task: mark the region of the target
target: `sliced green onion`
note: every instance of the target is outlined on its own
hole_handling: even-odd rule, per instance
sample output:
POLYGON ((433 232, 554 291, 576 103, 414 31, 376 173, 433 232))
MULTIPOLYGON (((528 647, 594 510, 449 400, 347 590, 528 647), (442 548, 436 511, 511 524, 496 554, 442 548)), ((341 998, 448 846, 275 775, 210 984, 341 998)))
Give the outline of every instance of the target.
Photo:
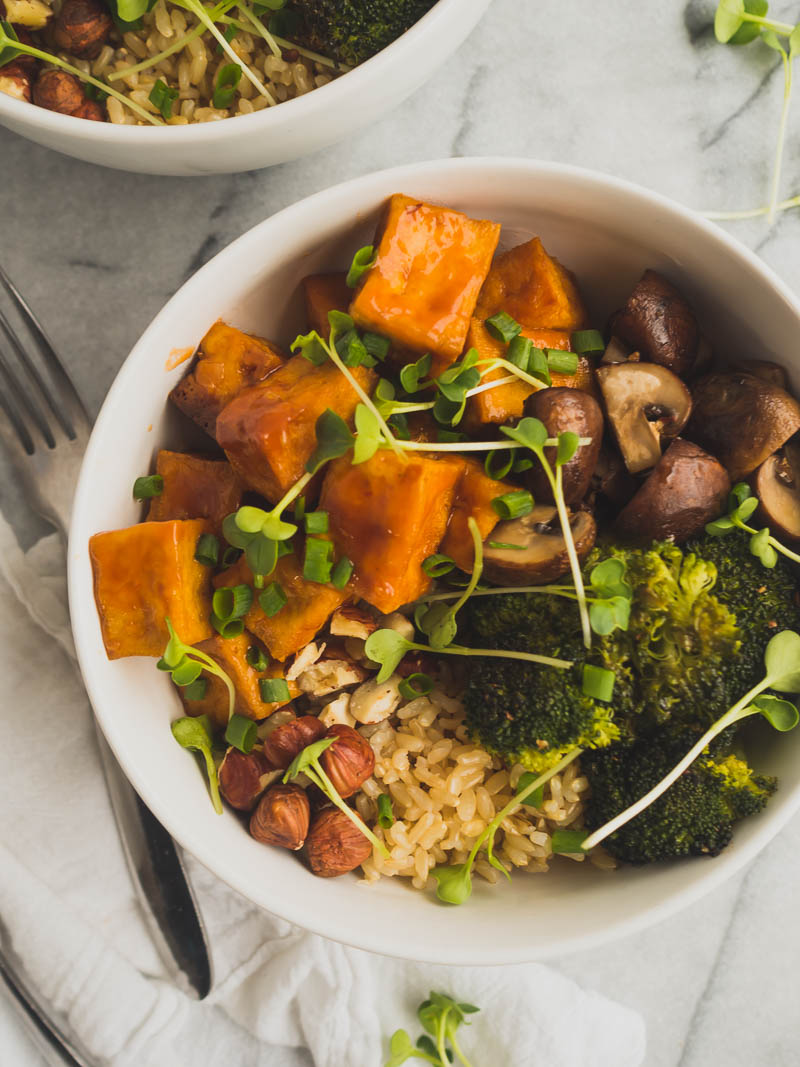
POLYGON ((354 255, 346 277, 346 285, 350 288, 355 288, 358 284, 364 274, 370 270, 375 264, 377 258, 374 246, 371 245, 360 248, 354 255))
MULTIPOLYGON (((226 42, 230 44, 238 31, 238 27, 235 25, 230 25, 225 31, 223 35, 226 42)), ((223 54, 223 49, 222 45, 218 43, 215 49, 215 53, 219 54, 223 54)))
POLYGON ((214 592, 212 599, 212 609, 214 613, 220 620, 225 621, 239 619, 246 615, 252 605, 253 591, 250 586, 242 584, 231 587, 221 587, 214 592))
POLYGON ((262 650, 255 646, 250 646, 246 653, 246 661, 252 668, 258 672, 263 672, 268 668, 269 662, 262 650))
POLYGON ((139 501, 143 501, 163 494, 164 484, 163 477, 159 475, 136 477, 133 488, 133 498, 139 501))
POLYGON ((579 354, 591 354, 604 352, 606 346, 602 334, 596 330, 585 330, 573 332, 571 338, 571 346, 573 351, 579 354))
POLYGON ((590 832, 583 830, 554 830, 551 835, 551 846, 554 854, 581 854, 583 843, 588 837, 590 832))
POLYGON ((578 353, 558 350, 547 349, 547 359, 549 370, 553 373, 570 376, 574 375, 577 371, 579 363, 578 353))
POLYGON ((242 75, 242 67, 235 63, 229 63, 221 67, 218 74, 214 89, 212 101, 214 108, 221 109, 226 109, 230 107, 242 75))
POLYGON ((521 334, 514 337, 510 343, 505 357, 508 361, 521 370, 527 372, 531 353, 534 346, 532 342, 529 338, 523 337, 521 334))
POLYGON ((524 456, 513 461, 513 473, 519 473, 531 469, 535 462, 531 459, 524 456))
POLYGON ((225 742, 246 754, 251 752, 257 739, 257 723, 253 720, 236 713, 231 718, 228 723, 225 734, 225 742))
POLYGON ((615 675, 613 671, 602 668, 586 663, 583 668, 582 685, 582 692, 589 697, 606 702, 610 701, 613 693, 615 679, 615 675))
POLYGON ((417 672, 410 675, 401 682, 398 686, 398 690, 403 699, 410 701, 430 694, 434 687, 433 680, 426 674, 421 672, 417 672))
POLYGON ((488 477, 497 480, 501 480, 507 476, 512 469, 513 459, 513 452, 492 450, 487 455, 484 462, 484 470, 488 477))
POLYGON ((494 498, 491 502, 491 506, 501 519, 507 520, 519 518, 529 514, 533 509, 534 503, 532 495, 528 490, 514 490, 494 498))
POLYGON ((212 534, 204 533, 198 539, 194 556, 195 560, 205 566, 216 566, 219 556, 219 541, 217 537, 212 534))
POLYGON ((391 341, 387 338, 379 334, 367 331, 362 336, 362 341, 369 354, 375 359, 382 362, 387 356, 391 348, 391 341))
POLYGON ((531 376, 542 381, 547 387, 551 386, 552 382, 546 354, 541 348, 533 347, 530 354, 528 373, 531 376))
POLYGON ((378 816, 377 821, 379 826, 384 829, 390 828, 394 823, 395 819, 391 799, 388 794, 380 794, 377 799, 378 816))
POLYGON ((229 639, 240 636, 244 630, 244 623, 242 619, 232 619, 224 620, 212 613, 210 621, 215 630, 225 639, 229 639))
POLYGON ((169 120, 173 114, 174 104, 178 97, 180 92, 176 89, 170 88, 162 79, 158 79, 155 83, 149 95, 148 99, 159 111, 165 120, 169 120))
POLYGON ((305 496, 301 495, 296 501, 294 507, 294 517, 299 522, 303 519, 305 515, 306 501, 305 496))
POLYGON ((330 581, 335 588, 341 590, 345 588, 353 573, 354 565, 352 561, 346 557, 341 557, 336 563, 332 569, 330 581))
POLYGON ((508 344, 517 336, 521 333, 522 328, 520 324, 505 312, 498 312, 485 320, 485 325, 489 333, 497 340, 502 341, 508 344))
POLYGON ((402 440, 411 441, 411 435, 406 414, 396 413, 387 420, 387 424, 390 428, 398 440, 402 440))
MULTIPOLYGON (((522 803, 533 808, 540 809, 542 805, 544 797, 544 783, 524 799, 522 803)), ((516 788, 517 795, 522 792, 536 780, 537 776, 530 772, 525 772, 518 780, 516 788)))
POLYGON ((274 581, 261 592, 258 598, 259 605, 267 617, 274 617, 286 605, 288 598, 280 583, 274 581))
POLYGON ((259 688, 262 702, 267 703, 274 703, 290 700, 290 694, 287 682, 282 678, 267 678, 259 680, 259 688))
POLYGON ((327 511, 316 511, 314 512, 307 512, 304 517, 305 523, 305 531, 309 534, 318 534, 327 533, 329 529, 329 516, 327 511))
POLYGON ((306 540, 303 570, 303 577, 307 581, 324 584, 330 581, 332 569, 333 546, 331 542, 314 537, 310 537, 306 540))
POLYGON ((450 557, 439 553, 428 556, 422 563, 421 566, 425 574, 432 578, 440 577, 450 572, 456 567, 456 562, 450 557))
POLYGON ((182 694, 184 699, 188 701, 198 701, 204 699, 207 693, 208 683, 207 679, 203 678, 199 678, 183 688, 182 694))

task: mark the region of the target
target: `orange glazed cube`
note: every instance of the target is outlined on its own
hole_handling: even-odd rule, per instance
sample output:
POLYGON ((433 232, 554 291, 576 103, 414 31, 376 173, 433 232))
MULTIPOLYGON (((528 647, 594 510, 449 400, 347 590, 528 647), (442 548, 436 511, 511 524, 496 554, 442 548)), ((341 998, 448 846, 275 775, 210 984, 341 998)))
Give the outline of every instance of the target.
POLYGON ((365 463, 353 466, 347 456, 333 462, 326 473, 319 508, 328 511, 331 535, 340 556, 344 555, 354 563, 353 592, 386 614, 415 599, 428 587, 429 579, 420 566, 424 559, 435 552, 445 532, 456 484, 463 470, 461 461, 429 459, 414 453, 407 461, 388 451, 380 451, 365 463))
POLYGON ((462 570, 471 572, 474 564, 474 544, 468 523, 469 517, 474 518, 478 526, 482 542, 486 539, 500 520, 491 503, 493 499, 519 487, 490 478, 486 475, 483 464, 473 459, 463 459, 464 469, 456 487, 451 516, 445 536, 438 550, 453 559, 462 570))
MULTIPOLYGON (((272 617, 267 616, 258 603, 259 590, 255 590, 253 603, 245 618, 246 628, 261 640, 275 659, 282 661, 308 644, 325 624, 334 611, 351 596, 349 590, 338 590, 331 586, 306 581, 302 575, 302 563, 292 554, 280 558, 272 575, 265 577, 265 587, 274 581, 279 583, 287 598, 286 604, 272 617)), ((214 579, 215 588, 240 584, 253 584, 253 575, 242 556, 237 563, 214 579)))
MULTIPOLYGON (((482 392, 468 399, 464 424, 474 431, 483 425, 504 423, 522 417, 524 402, 536 389, 521 378, 513 382, 482 392)), ((475 347, 482 359, 504 358, 507 346, 490 335, 482 320, 473 318, 467 340, 467 348, 475 347)), ((552 386, 582 389, 594 393, 595 388, 592 365, 587 357, 580 356, 576 373, 572 375, 551 373, 552 386)), ((571 343, 571 335, 564 331, 524 328, 521 334, 531 340, 536 348, 569 351, 571 343)), ((482 383, 508 376, 509 372, 504 367, 486 372, 482 377, 482 383)))
MULTIPOLYGON (((316 447, 315 425, 319 416, 329 408, 346 420, 350 420, 359 401, 358 395, 343 374, 330 361, 318 367, 297 354, 263 383, 244 392, 226 407, 217 420, 217 438, 244 484, 276 503, 305 472, 305 465, 316 447)), ((362 366, 353 369, 352 373, 362 387, 369 390, 376 378, 374 371, 362 366)))
POLYGON ((89 548, 94 578, 94 590, 107 656, 111 659, 133 656, 162 656, 169 637, 164 617, 169 617, 176 633, 187 644, 193 645, 212 636, 210 623, 209 569, 193 559, 198 538, 210 528, 204 519, 141 523, 125 529, 95 534, 90 539, 89 548))
POLYGON ((306 276, 302 282, 306 304, 308 321, 311 329, 316 330, 324 339, 328 337, 330 330, 328 314, 331 310, 347 311, 353 294, 352 290, 346 284, 346 274, 342 272, 329 273, 306 276))
POLYGON ((164 479, 163 493, 152 498, 147 517, 149 521, 164 521, 172 519, 205 518, 218 530, 224 518, 238 508, 242 494, 242 487, 230 464, 223 460, 212 460, 194 455, 163 450, 158 453, 155 472, 164 479))
MULTIPOLYGON (((235 712, 246 717, 258 720, 266 718, 300 693, 294 682, 288 683, 289 695, 285 700, 266 703, 262 701, 259 682, 263 678, 283 678, 283 667, 272 661, 264 672, 258 672, 247 662, 246 655, 251 645, 263 652, 261 644, 253 635, 245 632, 237 637, 226 638, 216 635, 198 645, 199 649, 214 659, 232 680, 236 691, 235 712)), ((201 676, 207 683, 205 696, 198 700, 186 700, 185 689, 178 689, 188 715, 208 714, 213 723, 222 729, 228 722, 229 704, 228 691, 223 680, 205 671, 201 676)))
POLYGON ((197 358, 189 372, 171 391, 170 400, 213 437, 216 420, 222 408, 244 389, 260 382, 284 363, 284 357, 280 350, 266 339, 241 331, 219 320, 213 325, 200 343, 197 358))
POLYGON ((489 270, 500 232, 499 224, 470 218, 463 213, 397 194, 391 197, 380 233, 376 265, 368 272, 350 307, 350 313, 359 326, 386 336, 400 346, 417 353, 431 352, 439 372, 458 358, 462 351, 470 321, 480 290, 489 270))
POLYGON ((492 266, 478 299, 476 315, 484 319, 502 311, 506 312, 522 325, 531 328, 546 328, 573 331, 580 328, 585 321, 586 313, 580 295, 571 275, 558 261, 548 255, 538 237, 499 255, 492 266))

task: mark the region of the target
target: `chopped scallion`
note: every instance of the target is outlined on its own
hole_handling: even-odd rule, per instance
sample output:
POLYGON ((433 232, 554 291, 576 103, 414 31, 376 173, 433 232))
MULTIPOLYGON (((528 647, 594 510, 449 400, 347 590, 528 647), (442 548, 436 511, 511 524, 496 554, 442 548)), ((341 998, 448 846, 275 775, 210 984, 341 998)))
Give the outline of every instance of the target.
POLYGON ((259 689, 262 702, 267 703, 274 703, 290 700, 290 694, 287 682, 282 678, 266 678, 259 680, 259 689))
POLYGON ((552 383, 546 354, 541 348, 533 347, 530 354, 528 372, 531 376, 541 380, 546 386, 550 386, 552 383))
POLYGON ((389 353, 391 347, 391 343, 389 339, 379 334, 367 331, 362 336, 362 341, 369 354, 375 359, 379 361, 383 361, 389 353))
POLYGON ((533 510, 534 502, 531 493, 527 490, 512 490, 495 498, 491 502, 492 507, 501 519, 507 520, 519 518, 529 514, 533 510))
POLYGON ((513 459, 513 453, 508 451, 503 451, 492 450, 487 455, 484 462, 484 469, 488 477, 497 480, 501 480, 507 476, 512 469, 513 459))
POLYGON ((155 83, 148 97, 149 101, 158 109, 165 121, 167 121, 173 116, 174 103, 178 99, 179 93, 178 89, 170 88, 162 79, 158 79, 155 83))
POLYGON ((263 651, 256 646, 250 646, 246 653, 246 661, 253 669, 259 672, 265 671, 269 665, 269 662, 263 651))
POLYGON ((450 557, 439 553, 428 556, 422 563, 421 566, 425 574, 432 578, 437 578, 449 573, 456 567, 456 562, 450 557))
POLYGON ((521 334, 514 337, 509 344, 505 358, 511 363, 522 371, 527 372, 529 364, 531 352, 534 346, 532 342, 529 338, 523 337, 521 334))
POLYGON ((241 79, 242 73, 242 67, 235 63, 230 63, 222 66, 217 75, 212 101, 214 108, 221 109, 226 109, 230 107, 233 101, 236 89, 241 79))
POLYGON ((197 542, 194 558, 195 560, 205 566, 216 566, 219 558, 219 541, 217 537, 212 534, 204 533, 199 538, 197 542))
POLYGON ((308 537, 306 541, 303 574, 304 580, 324 584, 331 580, 332 567, 333 547, 331 542, 315 537, 308 537))
POLYGON ((410 701, 430 694, 434 687, 433 680, 426 674, 417 672, 410 675, 399 684, 398 690, 403 699, 410 701))
POLYGON ((377 258, 374 246, 371 245, 360 248, 354 255, 346 277, 346 285, 350 288, 355 288, 358 284, 365 273, 369 271, 375 264, 377 258))
POLYGON ((152 475, 139 477, 135 480, 133 488, 133 498, 139 501, 143 501, 163 494, 164 484, 163 477, 159 475, 152 475))
POLYGON ((495 339, 509 344, 513 339, 521 333, 522 328, 520 324, 505 312, 498 312, 485 320, 485 325, 488 331, 495 339))
POLYGON ((377 799, 378 819, 377 817, 378 824, 381 828, 386 829, 390 828, 394 823, 395 819, 391 799, 388 794, 380 794, 377 799))
MULTIPOLYGON (((523 804, 537 809, 541 808, 544 797, 544 783, 524 799, 523 804)), ((517 795, 521 793, 536 780, 537 776, 530 772, 526 772, 521 775, 517 783, 516 790, 517 795)))
POLYGON ((255 721, 237 713, 232 716, 228 723, 225 734, 225 742, 246 754, 251 752, 257 739, 257 725, 255 721))
POLYGON ((614 672, 591 664, 585 664, 583 668, 582 685, 582 692, 589 697, 606 702, 610 701, 613 693, 615 678, 614 672))
POLYGON ((324 511, 306 512, 304 516, 306 534, 318 534, 327 533, 329 529, 329 517, 328 512, 324 511))
POLYGON ((207 679, 198 677, 195 681, 184 687, 182 693, 184 700, 191 701, 198 701, 204 699, 207 693, 208 683, 207 679))
POLYGON ((573 332, 571 339, 572 350, 579 354, 591 354, 604 352, 606 346, 602 334, 596 330, 584 330, 573 332))
POLYGON ((337 589, 341 590, 345 588, 353 573, 354 565, 352 561, 346 557, 341 557, 334 566, 331 573, 331 584, 337 589))
POLYGON ((547 356, 548 368, 553 373, 570 376, 574 375, 577 371, 579 363, 578 353, 558 350, 548 349, 547 356))
POLYGON ((274 617, 286 604, 288 600, 287 595, 278 581, 274 581, 260 593, 258 600, 259 605, 267 617, 274 617))
POLYGON ((551 835, 551 847, 554 854, 581 854, 583 850, 583 842, 589 837, 589 832, 585 830, 554 830, 551 835))

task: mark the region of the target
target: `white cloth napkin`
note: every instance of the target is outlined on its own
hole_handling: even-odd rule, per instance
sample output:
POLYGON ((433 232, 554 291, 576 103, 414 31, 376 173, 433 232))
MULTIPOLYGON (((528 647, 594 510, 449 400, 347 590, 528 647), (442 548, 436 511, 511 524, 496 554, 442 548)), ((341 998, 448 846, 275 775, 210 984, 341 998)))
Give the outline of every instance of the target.
POLYGON ((192 1002, 168 984, 139 915, 105 791, 88 703, 75 665, 67 612, 63 554, 58 537, 47 537, 25 555, 0 516, 0 643, 3 769, 0 778, 0 915, 6 937, 33 983, 99 1063, 123 1067, 181 1067, 200 1064, 339 1067, 381 1067, 387 1056, 386 1036, 402 1025, 416 1038, 419 1030, 413 1011, 432 988, 481 1006, 462 1042, 475 1067, 510 1065, 549 1067, 638 1067, 644 1059, 644 1024, 636 1014, 538 964, 498 968, 455 968, 404 963, 348 948, 307 933, 253 907, 188 857, 189 868, 211 939, 217 985, 205 1003, 192 1002))

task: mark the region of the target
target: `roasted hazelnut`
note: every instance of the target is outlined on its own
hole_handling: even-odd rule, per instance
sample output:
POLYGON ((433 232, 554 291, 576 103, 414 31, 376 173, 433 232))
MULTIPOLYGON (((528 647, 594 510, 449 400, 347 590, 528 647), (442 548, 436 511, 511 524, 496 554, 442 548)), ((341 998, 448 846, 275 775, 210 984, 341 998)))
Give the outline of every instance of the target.
POLYGON ((344 724, 334 724, 328 728, 324 735, 326 738, 335 737, 335 742, 320 755, 320 763, 334 787, 343 798, 353 795, 370 776, 373 772, 375 764, 375 756, 370 744, 353 728, 344 724))
POLYGON ((308 834, 306 845, 306 852, 312 872, 319 877, 335 877, 353 870, 365 861, 371 854, 372 846, 369 840, 347 816, 337 808, 326 808, 317 815, 308 834))
POLYGON ((254 749, 248 755, 233 747, 229 747, 218 770, 219 785, 222 795, 231 806, 239 810, 248 811, 252 809, 263 789, 261 782, 263 776, 269 773, 269 767, 261 751, 254 749))
POLYGON ((264 754, 270 767, 285 770, 302 750, 325 734, 325 726, 315 716, 304 716, 281 725, 269 734, 264 743, 264 754))
POLYGON ((108 10, 100 0, 65 0, 54 24, 53 34, 56 44, 61 48, 79 58, 92 59, 97 57, 110 34, 113 26, 113 22, 108 10))
POLYGON ((102 122, 106 121, 106 113, 102 105, 96 101, 86 99, 81 106, 72 113, 73 117, 102 122))
POLYGON ((59 113, 71 115, 83 104, 85 97, 79 81, 74 75, 64 71, 52 69, 47 69, 40 74, 33 88, 33 102, 39 106, 59 113))
POLYGON ((308 834, 310 817, 310 804, 305 792, 300 786, 291 783, 276 785, 267 790, 259 802, 250 819, 250 833, 259 842, 296 851, 302 847, 308 834))
POLYGON ((18 58, 0 69, 0 91, 16 99, 31 103, 33 83, 31 71, 21 64, 18 58))
MULTIPOLYGON (((12 67, 18 66, 23 69, 28 70, 33 81, 35 74, 41 63, 39 59, 33 56, 26 54, 21 54, 15 58, 11 64, 6 65, 0 72, 4 73, 12 67)), ((37 46, 37 40, 30 31, 19 24, 12 26, 21 44, 31 46, 37 46)))

